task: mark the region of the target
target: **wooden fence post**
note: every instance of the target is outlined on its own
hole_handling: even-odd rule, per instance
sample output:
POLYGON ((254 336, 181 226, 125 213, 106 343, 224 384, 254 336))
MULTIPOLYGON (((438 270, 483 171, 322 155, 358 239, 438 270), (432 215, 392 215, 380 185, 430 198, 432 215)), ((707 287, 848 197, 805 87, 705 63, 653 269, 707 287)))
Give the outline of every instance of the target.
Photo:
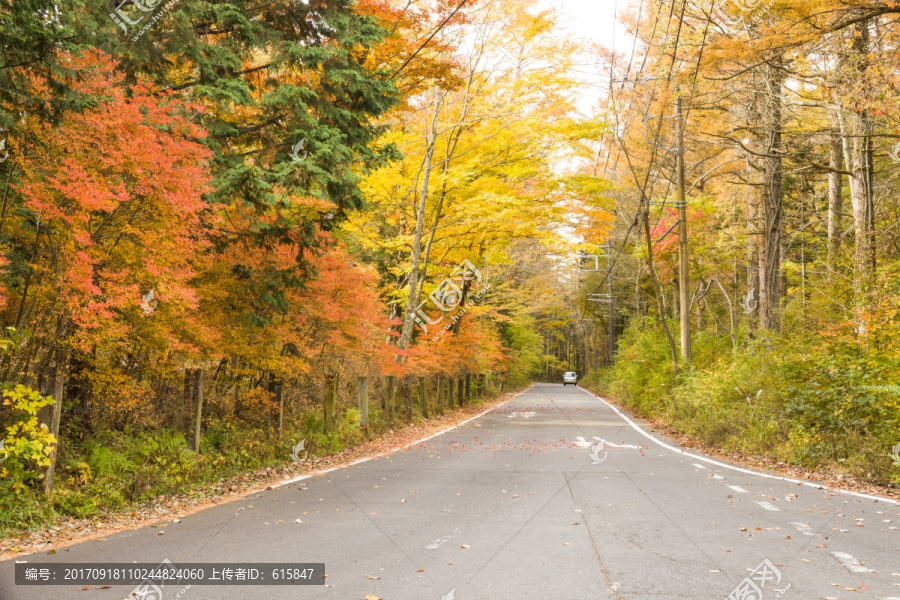
POLYGON ((191 422, 195 408, 195 397, 196 375, 194 369, 184 369, 183 405, 180 418, 179 417, 181 431, 185 434, 189 444, 192 442, 192 438, 191 431, 192 431, 191 422))
POLYGON ((337 393, 338 375, 333 375, 327 383, 324 407, 324 430, 326 434, 335 430, 335 406, 337 393))
POLYGON ((358 399, 359 421, 360 426, 367 431, 368 423, 368 400, 367 377, 358 377, 358 399))
POLYGON ((408 376, 404 378, 405 400, 406 418, 407 422, 412 422, 412 386, 411 377, 408 376))
POLYGON ((383 402, 386 407, 389 427, 394 425, 394 407, 395 385, 395 376, 387 376, 387 395, 383 402))
POLYGON ((48 427, 49 431, 54 437, 56 441, 51 448, 50 455, 50 462, 47 468, 44 485, 45 493, 49 495, 53 487, 58 454, 60 424, 66 373, 65 364, 67 353, 58 346, 55 351, 55 363, 51 373, 51 380, 53 388, 53 393, 54 404, 49 407, 49 422, 48 427))
POLYGON ((425 377, 418 377, 419 396, 419 400, 420 410, 424 418, 428 418, 428 411, 426 391, 426 381, 425 377))
POLYGON ((439 415, 443 415, 443 397, 442 399, 443 390, 442 385, 443 379, 441 375, 436 375, 436 410, 439 415))
POLYGON ((281 440, 283 428, 283 382, 280 380, 274 380, 270 382, 270 391, 273 393, 275 401, 278 407, 277 424, 277 439, 281 440))
POLYGON ((200 454, 200 442, 202 415, 204 396, 204 387, 203 368, 198 368, 195 373, 194 396, 195 408, 194 427, 192 444, 192 448, 196 453, 200 454))

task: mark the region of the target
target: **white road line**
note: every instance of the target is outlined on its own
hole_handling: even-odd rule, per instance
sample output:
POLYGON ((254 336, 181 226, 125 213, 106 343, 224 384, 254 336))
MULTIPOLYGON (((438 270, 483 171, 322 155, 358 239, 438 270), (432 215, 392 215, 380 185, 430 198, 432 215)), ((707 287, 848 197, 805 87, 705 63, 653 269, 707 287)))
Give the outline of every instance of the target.
POLYGON ((741 494, 748 494, 749 492, 745 489, 739 486, 733 485, 729 485, 728 487, 734 491, 741 494))
POLYGON ((634 449, 641 450, 643 447, 626 444, 617 444, 611 443, 602 438, 594 436, 593 440, 594 439, 609 447, 616 448, 634 449))
POLYGON ((804 523, 800 522, 791 522, 796 527, 798 531, 805 535, 810 536, 815 536, 816 532, 808 525, 804 523))
POLYGON ((753 501, 758 505, 767 510, 775 512, 779 512, 782 510, 766 501, 753 501))
POLYGON ((695 463, 692 465, 696 468, 704 470, 707 470, 707 466, 706 468, 705 466, 695 463))
POLYGON ((726 478, 721 475, 717 474, 713 474, 712 477, 717 480, 723 480, 726 478))
POLYGON ((880 496, 858 493, 838 488, 831 488, 818 484, 781 476, 762 473, 731 465, 709 458, 684 451, 659 440, 646 432, 615 406, 603 398, 583 388, 578 388, 597 398, 617 414, 639 433, 656 444, 673 452, 710 464, 730 470, 763 478, 783 481, 821 490, 829 489, 844 495, 887 503, 900 506, 900 501, 880 496))
POLYGON ((459 533, 459 528, 456 528, 453 533, 438 539, 426 546, 426 549, 436 549, 448 541, 453 537, 459 533))
POLYGON ((852 572, 857 573, 863 573, 876 572, 869 569, 862 564, 860 560, 847 553, 839 552, 832 552, 831 554, 845 567, 852 572))

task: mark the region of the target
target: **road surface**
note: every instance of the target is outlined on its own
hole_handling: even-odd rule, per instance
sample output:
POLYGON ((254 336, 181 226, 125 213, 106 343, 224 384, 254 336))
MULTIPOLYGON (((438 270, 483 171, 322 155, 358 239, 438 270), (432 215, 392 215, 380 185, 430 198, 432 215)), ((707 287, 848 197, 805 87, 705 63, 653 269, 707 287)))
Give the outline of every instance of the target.
MULTIPOLYGON (((900 508, 894 503, 836 493, 775 478, 765 478, 684 454, 671 441, 652 436, 672 448, 655 443, 598 398, 574 386, 538 384, 492 412, 406 450, 332 471, 199 512, 162 528, 149 527, 75 545, 54 555, 38 554, 20 558, 35 566, 47 562, 287 562, 324 562, 326 586, 282 587, 219 586, 165 587, 161 600, 324 599, 356 600, 371 597, 396 600, 632 599, 636 600, 757 598, 735 590, 761 588, 764 599, 900 599, 900 508)), ((0 600, 121 600, 131 594, 132 585, 80 591, 74 586, 14 586, 12 560, 0 564, 0 600)))

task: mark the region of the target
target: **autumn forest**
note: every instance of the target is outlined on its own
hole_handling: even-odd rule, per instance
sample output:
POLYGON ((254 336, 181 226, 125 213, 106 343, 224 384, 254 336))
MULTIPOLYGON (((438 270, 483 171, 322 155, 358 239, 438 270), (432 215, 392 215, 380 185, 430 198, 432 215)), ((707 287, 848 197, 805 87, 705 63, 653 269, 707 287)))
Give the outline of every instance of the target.
POLYGON ((535 381, 561 382, 564 371, 637 414, 714 448, 836 473, 872 484, 900 486, 900 468, 890 456, 900 434, 900 4, 886 0, 637 0, 617 3, 625 38, 602 44, 568 34, 555 4, 537 0, 132 0, 105 2, 17 0, 0 8, 0 318, 0 382, 0 534, 12 534, 66 517, 91 518, 169 496, 213 489, 240 474, 328 456, 488 404, 535 381))

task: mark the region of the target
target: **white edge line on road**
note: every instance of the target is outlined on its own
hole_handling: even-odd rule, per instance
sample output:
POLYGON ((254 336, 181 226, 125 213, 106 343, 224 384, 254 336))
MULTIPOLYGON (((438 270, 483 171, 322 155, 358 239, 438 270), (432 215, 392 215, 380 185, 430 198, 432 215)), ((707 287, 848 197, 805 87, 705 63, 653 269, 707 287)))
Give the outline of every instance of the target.
POLYGON ((659 440, 645 431, 619 409, 602 397, 582 387, 581 389, 600 400, 614 411, 634 429, 639 433, 656 444, 675 453, 693 458, 703 462, 734 471, 763 478, 778 480, 797 484, 812 488, 823 490, 829 490, 846 495, 861 498, 878 501, 900 506, 900 501, 889 498, 867 494, 854 492, 838 488, 829 487, 824 485, 771 474, 763 473, 731 465, 703 456, 684 451, 659 440))
MULTIPOLYGON (((322 471, 318 471, 312 474, 304 475, 277 483, 269 487, 274 488, 278 488, 310 478, 315 475, 320 475, 375 459, 383 457, 425 442, 444 434, 481 417, 497 409, 510 402, 520 395, 530 390, 535 385, 534 384, 518 393, 510 399, 499 404, 461 422, 453 426, 421 439, 406 444, 383 453, 364 458, 348 464, 338 466, 322 471)), ((268 490, 268 487, 253 491, 247 492, 244 496, 260 493, 268 490)))

